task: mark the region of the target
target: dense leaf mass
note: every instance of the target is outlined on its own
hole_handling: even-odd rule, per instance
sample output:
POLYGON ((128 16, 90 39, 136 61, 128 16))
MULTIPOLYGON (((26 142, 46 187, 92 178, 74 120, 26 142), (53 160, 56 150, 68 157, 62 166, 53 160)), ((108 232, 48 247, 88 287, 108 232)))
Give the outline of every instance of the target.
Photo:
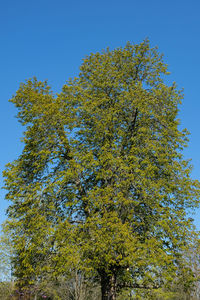
POLYGON ((187 130, 180 131, 177 116, 182 97, 175 84, 165 85, 164 78, 168 75, 167 68, 156 48, 151 49, 147 40, 138 45, 127 44, 124 48, 120 48, 90 55, 83 60, 78 77, 65 83, 60 94, 54 95, 46 82, 41 82, 34 78, 23 83, 11 100, 18 109, 18 118, 25 127, 24 138, 24 150, 17 160, 8 165, 4 173, 8 199, 12 202, 8 211, 16 252, 14 268, 15 274, 22 286, 33 284, 50 273, 54 276, 69 274, 75 269, 101 281, 103 299, 115 299, 116 291, 124 287, 155 287, 171 279, 176 269, 178 258, 189 236, 191 223, 186 214, 187 209, 196 207, 199 200, 199 183, 190 178, 191 167, 188 161, 183 160, 182 150, 187 144, 187 130))

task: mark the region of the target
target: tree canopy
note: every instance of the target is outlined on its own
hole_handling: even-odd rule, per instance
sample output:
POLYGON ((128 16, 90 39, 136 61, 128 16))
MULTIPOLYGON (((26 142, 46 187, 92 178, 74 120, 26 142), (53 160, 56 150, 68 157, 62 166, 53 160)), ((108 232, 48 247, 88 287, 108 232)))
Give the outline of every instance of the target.
POLYGON ((34 285, 47 276, 69 276, 75 270, 101 283, 102 300, 115 299, 117 292, 125 288, 145 288, 153 289, 161 286, 173 279, 181 253, 188 243, 192 224, 187 215, 187 209, 197 207, 199 200, 199 182, 190 178, 191 164, 183 158, 182 150, 187 146, 188 136, 187 130, 180 130, 177 117, 179 105, 183 97, 175 84, 166 84, 167 67, 157 49, 150 47, 149 41, 136 45, 129 43, 124 47, 89 55, 83 60, 78 77, 67 81, 60 94, 54 94, 46 81, 42 82, 34 78, 21 84, 12 101, 18 109, 18 119, 25 128, 23 140, 24 146, 22 154, 12 163, 8 164, 4 174, 8 200, 12 202, 8 210, 9 221, 15 247, 14 270, 21 289, 34 285))

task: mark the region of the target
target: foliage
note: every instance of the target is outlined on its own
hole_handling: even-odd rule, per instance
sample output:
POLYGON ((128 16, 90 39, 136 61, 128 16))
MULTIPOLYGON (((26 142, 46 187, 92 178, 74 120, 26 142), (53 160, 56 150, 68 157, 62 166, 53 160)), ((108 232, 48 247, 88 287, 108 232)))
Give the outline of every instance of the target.
POLYGON ((156 288, 172 280, 177 269, 181 251, 186 246, 191 230, 191 222, 186 213, 189 208, 193 209, 199 203, 199 183, 190 177, 191 167, 189 162, 183 159, 182 150, 187 144, 187 130, 179 130, 177 116, 182 94, 177 90, 175 82, 169 86, 164 83, 167 68, 156 48, 151 49, 148 40, 138 45, 127 43, 125 47, 93 54, 85 58, 81 67, 79 77, 69 81, 64 85, 61 93, 55 96, 46 82, 40 82, 35 78, 22 84, 16 94, 11 100, 18 109, 18 120, 25 126, 24 139, 24 150, 18 159, 8 165, 4 173, 7 197, 12 203, 8 210, 15 251, 15 275, 18 279, 18 283, 22 288, 33 285, 49 274, 54 277, 61 276, 69 277, 76 270, 100 281, 102 290, 102 299, 115 299, 116 293, 124 288, 156 288))
POLYGON ((12 299, 12 298, 14 291, 14 284, 13 282, 9 282, 3 281, 4 282, 0 282, 0 300, 8 300, 12 299))
POLYGON ((0 282, 10 282, 12 279, 12 265, 13 249, 12 238, 11 240, 10 232, 6 225, 6 223, 2 224, 2 230, 0 236, 0 282))

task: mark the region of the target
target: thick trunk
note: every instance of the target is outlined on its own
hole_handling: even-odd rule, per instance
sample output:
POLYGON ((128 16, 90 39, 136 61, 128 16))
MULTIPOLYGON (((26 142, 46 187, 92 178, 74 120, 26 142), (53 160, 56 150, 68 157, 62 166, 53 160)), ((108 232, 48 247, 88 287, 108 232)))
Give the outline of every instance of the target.
POLYGON ((116 278, 115 274, 109 276, 105 274, 101 276, 101 284, 102 300, 116 300, 116 278))

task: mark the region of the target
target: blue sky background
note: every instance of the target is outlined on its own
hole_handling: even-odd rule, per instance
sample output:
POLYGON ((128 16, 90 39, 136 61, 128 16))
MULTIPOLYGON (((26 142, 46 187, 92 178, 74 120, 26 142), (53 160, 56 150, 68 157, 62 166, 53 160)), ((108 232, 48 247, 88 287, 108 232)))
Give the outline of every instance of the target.
MULTIPOLYGON (((160 52, 164 53, 164 60, 169 66, 170 80, 177 82, 179 88, 184 88, 185 97, 181 109, 180 115, 182 127, 186 127, 191 133, 189 147, 185 152, 185 156, 192 159, 194 167, 192 177, 200 179, 200 99, 200 16, 200 1, 196 0, 186 1, 170 0, 166 1, 156 0, 108 0, 94 1, 42 0, 29 1, 21 0, 0 1, 0 80, 1 84, 0 95, 0 120, 1 124, 0 171, 2 172, 6 163, 14 160, 19 155, 22 148, 20 141, 22 134, 22 128, 15 117, 16 111, 12 104, 8 102, 19 86, 20 82, 34 76, 41 80, 47 79, 55 92, 59 92, 62 86, 66 80, 78 74, 79 67, 84 57, 92 52, 100 51, 108 46, 112 49, 119 46, 124 46, 126 42, 139 43, 147 37, 149 38, 152 46, 158 46, 160 52)), ((5 192, 0 191, 0 224, 5 218, 5 210, 8 204, 4 199, 5 192)), ((200 230, 199 220, 200 209, 196 211, 195 222, 200 230)), ((0 186, 4 184, 0 176, 0 186)))

